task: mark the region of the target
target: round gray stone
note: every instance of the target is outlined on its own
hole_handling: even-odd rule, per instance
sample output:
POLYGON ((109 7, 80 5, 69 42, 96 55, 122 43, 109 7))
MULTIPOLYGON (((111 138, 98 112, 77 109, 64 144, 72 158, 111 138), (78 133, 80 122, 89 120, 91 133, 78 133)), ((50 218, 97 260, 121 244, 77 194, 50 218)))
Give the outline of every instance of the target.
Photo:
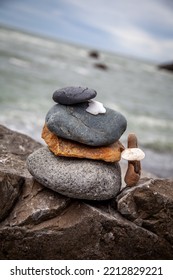
POLYGON ((85 111, 88 106, 88 102, 83 103, 69 106, 57 104, 52 107, 47 114, 46 119, 46 123, 50 131, 60 137, 68 139, 92 146, 105 146, 113 143, 118 140, 126 129, 127 123, 125 117, 118 112, 108 108, 106 108, 106 113, 104 114, 93 115, 85 111))
POLYGON ((116 196, 120 189, 121 185, 121 173, 120 168, 118 163, 108 163, 104 162, 85 159, 68 158, 55 156, 46 146, 36 151, 29 156, 27 160, 27 165, 28 169, 35 179, 46 187, 51 189, 59 193, 68 197, 80 199, 93 200, 105 200, 110 199, 116 196))
POLYGON ((90 99, 94 98, 97 94, 97 93, 95 90, 87 88, 81 87, 67 87, 57 90, 53 93, 53 97, 52 97, 54 101, 61 104, 68 105, 80 103, 87 101, 90 99))

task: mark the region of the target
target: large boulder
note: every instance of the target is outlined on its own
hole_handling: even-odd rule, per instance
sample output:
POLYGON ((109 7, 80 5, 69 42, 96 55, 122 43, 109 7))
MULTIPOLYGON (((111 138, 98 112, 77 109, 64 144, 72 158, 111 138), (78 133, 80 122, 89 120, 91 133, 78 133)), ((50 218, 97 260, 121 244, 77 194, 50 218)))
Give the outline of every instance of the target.
MULTIPOLYGON (((41 145, 25 135, 19 134, 0 126, 1 135, 0 139, 1 143, 2 151, 0 155, 0 169, 4 192, 8 192, 13 193, 13 197, 11 206, 8 205, 6 213, 4 216, 2 206, 0 209, 1 216, 0 229, 0 259, 172 259, 173 253, 172 243, 173 241, 172 234, 168 235, 164 234, 164 229, 159 229, 159 227, 145 226, 145 223, 135 223, 136 219, 131 218, 130 214, 126 216, 118 205, 118 211, 115 199, 100 202, 79 200, 68 198, 44 187, 39 183, 33 179, 26 168, 26 157, 35 150, 41 147, 41 145), (7 183, 10 187, 8 191, 7 183)), ((171 196, 173 199, 170 182, 161 179, 158 192, 160 196, 157 201, 156 208, 164 205, 164 215, 159 215, 159 220, 160 224, 166 227, 165 219, 169 220, 169 226, 166 231, 170 229, 173 215, 173 210, 171 210, 171 196), (169 192, 169 203, 166 203, 166 195, 168 199, 169 192), (161 185, 165 186, 161 192, 161 185), (165 204, 162 203, 165 198, 165 204)), ((7 193, 1 197, 1 203, 7 204, 7 193)), ((153 200, 151 200, 151 206, 148 205, 147 212, 153 213, 153 200)), ((146 181, 135 189, 146 189, 146 181)), ((123 190, 121 194, 121 200, 127 194, 123 190)), ((157 215, 155 215, 155 225, 157 220, 157 215)))
POLYGON ((0 171, 1 171, 7 174, 13 174, 18 175, 21 177, 27 178, 31 178, 31 176, 26 167, 26 160, 29 155, 34 151, 41 147, 42 147, 42 145, 29 137, 21 133, 16 132, 9 129, 4 126, 0 125, 0 171))
POLYGON ((0 196, 1 200, 0 207, 0 221, 4 219, 9 213, 15 203, 18 199, 23 186, 26 180, 30 179, 31 180, 32 178, 26 167, 26 160, 30 153, 42 146, 40 143, 38 143, 29 137, 20 133, 10 130, 4 126, 0 125, 0 196))
POLYGON ((166 179, 151 179, 132 188, 125 188, 117 198, 117 203, 119 212, 127 219, 131 221, 137 225, 142 227, 154 233, 163 238, 172 244, 173 244, 173 181, 166 179))
POLYGON ((0 221, 4 219, 9 213, 13 206, 15 202, 18 198, 21 190, 21 188, 24 182, 23 178, 20 176, 13 174, 7 174, 4 172, 0 171, 0 196, 1 200, 0 207, 0 221))
POLYGON ((9 221, 4 222, 0 229, 0 248, 1 246, 0 259, 172 259, 172 249, 169 242, 153 233, 125 219, 114 209, 105 205, 102 209, 94 205, 92 206, 80 201, 72 201, 66 208, 62 208, 58 213, 47 216, 45 220, 40 220, 38 224, 33 224, 33 219, 27 220, 20 225, 20 221, 14 225, 9 223, 9 221))

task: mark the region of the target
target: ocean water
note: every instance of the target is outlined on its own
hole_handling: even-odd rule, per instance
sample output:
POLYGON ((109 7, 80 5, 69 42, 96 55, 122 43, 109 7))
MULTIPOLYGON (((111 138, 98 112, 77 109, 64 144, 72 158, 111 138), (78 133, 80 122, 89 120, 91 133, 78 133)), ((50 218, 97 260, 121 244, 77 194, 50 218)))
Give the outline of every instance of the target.
POLYGON ((90 57, 88 48, 68 44, 47 38, 37 37, 34 35, 25 33, 15 30, 0 27, 0 123, 12 129, 22 132, 43 143, 40 136, 46 113, 54 103, 52 99, 52 93, 59 88, 69 86, 86 86, 97 90, 97 96, 96 100, 101 102, 106 106, 121 112, 126 118, 128 122, 128 127, 126 131, 122 136, 120 140, 126 145, 128 133, 132 132, 137 135, 140 147, 144 150, 146 156, 142 163, 143 168, 160 177, 173 177, 173 74, 162 70, 158 70, 155 64, 121 56, 111 53, 99 52, 100 56, 97 60, 90 57), (107 70, 103 70, 95 67, 96 61, 107 65, 107 70))

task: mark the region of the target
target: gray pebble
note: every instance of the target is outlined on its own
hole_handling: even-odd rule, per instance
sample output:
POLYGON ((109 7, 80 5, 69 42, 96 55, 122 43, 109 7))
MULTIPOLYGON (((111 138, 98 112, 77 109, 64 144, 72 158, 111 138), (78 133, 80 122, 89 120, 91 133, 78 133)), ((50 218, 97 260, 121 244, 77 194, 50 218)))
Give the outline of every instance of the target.
POLYGON ((55 156, 46 146, 36 151, 29 156, 27 160, 27 165, 28 169, 35 179, 46 187, 51 189, 59 193, 68 197, 80 199, 93 200, 105 200, 110 199, 116 196, 120 189, 121 185, 121 173, 120 168, 118 163, 108 163, 100 161, 89 160, 85 159, 79 159, 60 157, 55 156))

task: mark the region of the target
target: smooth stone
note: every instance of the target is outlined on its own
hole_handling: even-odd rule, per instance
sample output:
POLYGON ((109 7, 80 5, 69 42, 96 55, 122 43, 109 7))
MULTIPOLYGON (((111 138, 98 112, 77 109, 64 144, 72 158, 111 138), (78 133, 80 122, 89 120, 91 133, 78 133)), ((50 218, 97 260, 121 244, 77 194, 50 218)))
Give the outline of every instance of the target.
POLYGON ((65 105, 70 105, 84 102, 96 97, 97 93, 95 90, 87 88, 88 87, 67 87, 57 90, 53 93, 53 97, 52 97, 55 102, 65 105))
POLYGON ((29 171, 35 179, 46 187, 51 189, 59 193, 68 197, 80 199, 93 200, 105 200, 110 199, 116 196, 120 189, 121 185, 121 172, 120 167, 118 163, 106 163, 101 161, 97 161, 85 159, 80 159, 60 157, 55 156, 46 146, 36 151, 29 156, 27 160, 27 166, 29 171))
POLYGON ((87 158, 97 160, 102 160, 108 162, 115 162, 120 160, 121 158, 121 153, 124 149, 124 146, 118 141, 112 144, 107 146, 97 147, 93 147, 89 146, 76 142, 62 138, 61 138, 57 136, 48 129, 46 125, 44 125, 42 132, 42 137, 48 146, 49 148, 55 155, 68 157, 87 158))
POLYGON ((88 113, 95 115, 101 114, 105 114, 106 113, 106 109, 104 107, 102 103, 95 100, 89 100, 88 103, 89 101, 89 105, 86 110, 88 113))
POLYGON ((145 155, 145 154, 141 149, 137 148, 126 148, 122 153, 121 155, 123 159, 130 161, 139 161, 143 159, 144 159, 145 155))
POLYGON ((69 106, 57 104, 52 107, 47 114, 46 119, 46 124, 49 130, 54 133, 58 136, 67 139, 79 142, 87 145, 96 146, 105 146, 113 143, 117 141, 121 136, 126 129, 127 122, 124 116, 118 112, 108 108, 106 108, 106 113, 104 114, 93 115, 87 112, 88 102, 83 103, 69 106))

